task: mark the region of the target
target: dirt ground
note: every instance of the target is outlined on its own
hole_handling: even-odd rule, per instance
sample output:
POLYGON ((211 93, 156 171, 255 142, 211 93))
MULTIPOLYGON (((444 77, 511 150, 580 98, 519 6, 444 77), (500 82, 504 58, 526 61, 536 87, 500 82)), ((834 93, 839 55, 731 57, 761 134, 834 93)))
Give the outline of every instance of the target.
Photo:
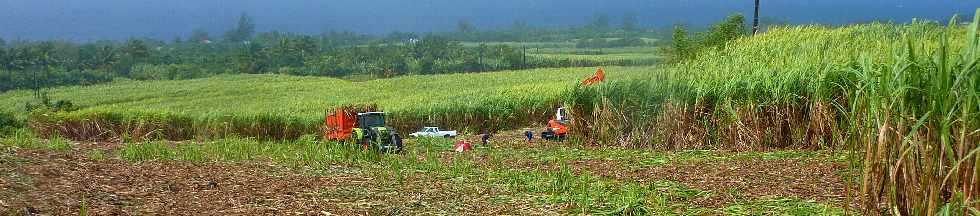
MULTIPOLYGON (((685 161, 657 166, 639 166, 622 161, 604 160, 574 160, 565 162, 575 174, 587 172, 603 177, 640 182, 672 181, 696 189, 713 193, 712 195, 694 200, 694 206, 713 208, 723 207, 743 198, 795 198, 833 204, 840 207, 858 208, 860 201, 846 195, 849 191, 843 176, 848 166, 841 162, 833 162, 818 158, 799 158, 767 159, 753 157, 734 160, 703 160, 685 161)), ((500 141, 510 148, 525 148, 554 147, 561 143, 538 140, 530 143, 524 142, 523 131, 502 131, 494 136, 494 141, 500 141)), ((533 169, 554 171, 560 168, 560 164, 545 161, 522 160, 503 162, 514 169, 533 169)), ((714 154, 733 156, 739 152, 720 150, 714 154)), ((852 184, 850 191, 858 190, 856 185, 852 184)))
POLYGON ((811 200, 843 206, 848 200, 846 196, 846 185, 843 178, 836 173, 844 168, 843 164, 804 159, 787 159, 767 160, 757 159, 722 161, 702 161, 651 167, 633 170, 617 169, 607 162, 591 161, 578 161, 573 164, 573 170, 587 170, 600 176, 639 182, 672 181, 700 190, 711 192, 712 196, 704 197, 694 200, 696 206, 718 208, 732 203, 738 199, 751 198, 796 198, 804 200, 811 200))
MULTIPOLYGON (((0 147, 0 213, 8 215, 74 215, 83 210, 92 215, 382 215, 405 214, 492 215, 509 214, 518 215, 557 214, 563 206, 547 206, 518 198, 496 201, 501 197, 516 196, 492 187, 470 186, 424 176, 411 176, 397 184, 376 179, 358 171, 339 166, 314 171, 285 167, 270 161, 192 163, 177 161, 156 161, 137 163, 116 159, 93 160, 85 151, 58 152, 0 147)), ((564 162, 576 174, 587 172, 598 176, 624 181, 646 182, 669 181, 710 193, 692 200, 694 207, 721 208, 737 201, 765 198, 794 198, 844 206, 848 203, 857 203, 846 198, 846 186, 839 172, 845 168, 844 164, 809 158, 770 159, 752 158, 725 161, 701 160, 639 167, 612 160, 572 160, 564 162)), ((504 162, 508 168, 556 171, 561 165, 546 161, 520 160, 504 162)), ((110 144, 86 143, 76 148, 109 151, 118 146, 110 144)), ((511 148, 520 148, 520 141, 507 140, 511 148)))
POLYGON ((83 210, 92 215, 379 215, 427 213, 457 215, 492 214, 548 214, 541 207, 519 201, 489 204, 487 200, 497 192, 479 188, 451 185, 429 179, 408 179, 399 186, 392 186, 340 167, 315 174, 276 165, 272 162, 224 163, 195 164, 177 161, 158 161, 135 164, 117 159, 97 160, 79 157, 77 153, 55 153, 37 150, 6 150, 0 153, 0 205, 0 215, 76 215, 83 210))
POLYGON ((346 211, 332 203, 318 203, 309 189, 325 187, 335 187, 341 184, 356 184, 359 180, 354 177, 335 175, 327 177, 310 177, 300 175, 283 168, 261 163, 247 164, 228 164, 216 163, 200 165, 175 161, 132 164, 125 161, 111 160, 95 161, 69 154, 52 153, 40 151, 7 152, 2 155, 0 169, 6 174, 0 178, 0 188, 5 196, 0 203, 1 212, 12 212, 51 215, 72 215, 86 208, 92 215, 180 215, 195 214, 214 215, 227 214, 316 213, 345 215, 363 213, 346 211))
MULTIPOLYGON (((774 159, 750 158, 746 159, 720 161, 710 160, 684 162, 639 168, 616 161, 606 160, 574 160, 565 162, 573 174, 579 175, 586 172, 602 177, 641 183, 652 183, 660 181, 668 181, 678 183, 691 188, 712 193, 710 195, 693 200, 693 207, 720 208, 734 203, 738 200, 769 198, 794 198, 832 204, 839 207, 848 206, 855 209, 860 202, 846 196, 847 192, 847 185, 842 174, 846 168, 846 164, 813 159, 774 159)), ((502 162, 511 169, 557 171, 562 165, 545 161, 520 160, 502 162)), ((855 185, 850 185, 853 193, 855 185)))

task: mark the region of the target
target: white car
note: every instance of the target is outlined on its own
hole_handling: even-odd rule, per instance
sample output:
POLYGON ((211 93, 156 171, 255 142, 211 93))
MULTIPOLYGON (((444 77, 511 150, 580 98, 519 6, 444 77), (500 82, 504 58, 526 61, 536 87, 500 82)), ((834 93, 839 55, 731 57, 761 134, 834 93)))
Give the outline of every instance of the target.
POLYGON ((437 127, 424 127, 422 130, 414 133, 408 134, 412 137, 436 137, 453 138, 457 136, 457 131, 443 131, 441 130, 437 127))

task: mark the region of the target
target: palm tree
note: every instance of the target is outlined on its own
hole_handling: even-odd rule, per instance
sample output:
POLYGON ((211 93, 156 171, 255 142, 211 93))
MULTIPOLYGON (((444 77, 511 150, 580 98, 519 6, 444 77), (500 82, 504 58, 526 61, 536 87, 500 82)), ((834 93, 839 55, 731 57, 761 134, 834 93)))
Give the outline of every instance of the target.
POLYGON ((240 17, 236 28, 228 31, 225 35, 225 40, 232 42, 243 42, 249 40, 254 35, 255 29, 255 25, 253 19, 246 14, 244 12, 240 17))
POLYGON ((130 39, 125 45, 124 50, 129 57, 135 62, 141 62, 149 58, 150 54, 149 49, 143 40, 137 39, 130 39))
POLYGON ((241 73, 254 73, 261 72, 263 68, 262 59, 265 59, 265 56, 263 52, 263 48, 260 44, 256 43, 245 43, 239 48, 237 50, 235 54, 232 58, 232 65, 234 69, 241 73))
POLYGON ((294 44, 296 51, 297 49, 300 53, 300 61, 305 60, 308 54, 312 54, 316 52, 319 48, 313 38, 312 38, 308 36, 303 36, 296 40, 294 44))
POLYGON ((115 64, 119 62, 119 58, 116 53, 112 46, 106 45, 104 46, 102 46, 102 47, 98 53, 97 61, 98 67, 110 67, 115 64))

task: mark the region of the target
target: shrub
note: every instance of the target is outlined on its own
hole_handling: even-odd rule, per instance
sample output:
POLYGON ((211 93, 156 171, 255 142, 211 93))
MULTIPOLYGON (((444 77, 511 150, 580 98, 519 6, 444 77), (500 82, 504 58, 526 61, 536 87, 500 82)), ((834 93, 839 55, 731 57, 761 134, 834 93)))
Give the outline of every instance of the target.
POLYGON ((714 25, 705 32, 698 32, 692 37, 689 36, 684 26, 675 26, 672 35, 671 59, 675 61, 679 61, 684 59, 691 58, 701 50, 706 49, 720 48, 746 34, 744 23, 745 18, 742 15, 736 14, 728 17, 724 20, 714 25))
POLYGON ((25 104, 25 108, 27 112, 35 113, 36 112, 66 112, 77 111, 79 108, 76 106, 69 100, 60 100, 52 102, 47 92, 43 92, 41 96, 39 103, 35 104, 29 102, 25 104))
POLYGON ((18 128, 22 127, 23 126, 22 122, 17 119, 13 114, 7 113, 0 113, 0 135, 4 135, 9 134, 18 128))

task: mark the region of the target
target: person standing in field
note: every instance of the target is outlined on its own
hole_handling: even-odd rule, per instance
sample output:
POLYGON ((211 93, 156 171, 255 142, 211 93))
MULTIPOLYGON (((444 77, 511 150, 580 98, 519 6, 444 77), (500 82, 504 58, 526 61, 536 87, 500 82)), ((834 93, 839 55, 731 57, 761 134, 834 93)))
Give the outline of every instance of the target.
POLYGON ((491 135, 490 134, 489 132, 484 132, 481 137, 482 143, 485 146, 489 144, 491 135))
POLYGON ((525 134, 526 140, 525 140, 527 144, 531 144, 533 137, 533 133, 530 129, 526 129, 525 132, 525 134))

